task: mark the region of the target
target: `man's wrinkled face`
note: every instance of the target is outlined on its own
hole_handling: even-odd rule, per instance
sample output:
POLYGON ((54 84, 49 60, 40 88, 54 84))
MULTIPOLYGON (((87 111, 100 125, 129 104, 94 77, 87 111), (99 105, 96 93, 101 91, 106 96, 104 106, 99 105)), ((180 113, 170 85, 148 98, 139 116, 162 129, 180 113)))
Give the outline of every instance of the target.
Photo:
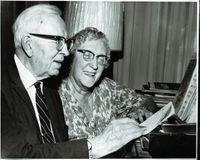
POLYGON ((79 87, 84 90, 88 90, 94 86, 94 85, 99 79, 105 67, 101 63, 104 57, 106 57, 107 52, 104 42, 100 39, 98 40, 93 40, 87 41, 80 45, 78 49, 76 49, 75 55, 71 68, 71 74, 79 87), (93 59, 91 58, 92 56, 93 54, 93 59))
MULTIPOLYGON (((51 76, 57 75, 59 74, 59 70, 61 66, 61 62, 64 60, 64 56, 70 55, 69 54, 66 44, 64 43, 62 50, 58 50, 57 45, 57 41, 55 40, 43 38, 31 35, 30 34, 32 41, 32 47, 33 55, 31 58, 31 66, 33 74, 38 78, 36 79, 42 79, 47 78, 51 76)), ((53 15, 51 17, 47 17, 45 21, 43 22, 44 24, 40 30, 39 28, 37 34, 50 35, 61 36, 66 38, 66 34, 65 25, 63 21, 60 17, 53 15)))

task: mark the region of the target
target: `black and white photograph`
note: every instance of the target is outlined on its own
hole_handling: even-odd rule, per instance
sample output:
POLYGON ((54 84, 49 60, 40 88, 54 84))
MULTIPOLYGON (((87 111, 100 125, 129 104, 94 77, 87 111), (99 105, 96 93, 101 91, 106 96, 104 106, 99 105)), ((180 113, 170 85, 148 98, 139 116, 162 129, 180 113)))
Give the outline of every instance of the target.
POLYGON ((121 0, 109 1, 96 1, 92 0, 84 1, 1 1, 1 112, 1 153, 1 159, 10 159, 14 158, 25 159, 29 158, 56 159, 152 159, 156 158, 163 159, 197 159, 199 155, 198 150, 198 101, 199 33, 199 0, 168 1, 164 0, 146 1, 139 0, 125 1, 121 0))

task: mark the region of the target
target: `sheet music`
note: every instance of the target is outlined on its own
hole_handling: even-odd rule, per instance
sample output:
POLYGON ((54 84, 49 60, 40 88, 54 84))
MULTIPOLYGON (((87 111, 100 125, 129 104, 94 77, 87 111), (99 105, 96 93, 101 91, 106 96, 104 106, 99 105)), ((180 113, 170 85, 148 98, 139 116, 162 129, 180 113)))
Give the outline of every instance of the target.
POLYGON ((180 118, 188 123, 194 123, 196 122, 196 98, 197 82, 197 71, 195 66, 195 69, 194 69, 192 77, 190 82, 186 93, 184 97, 183 102, 178 113, 177 114, 179 117, 180 118), (190 117, 190 116, 194 116, 195 117, 190 117), (191 113, 194 112, 195 112, 195 113, 191 113))
POLYGON ((147 128, 146 129, 143 133, 143 135, 148 134, 150 132, 163 122, 165 121, 171 116, 175 114, 175 110, 173 105, 172 102, 170 102, 162 108, 150 117, 145 121, 138 126, 142 126, 147 128))

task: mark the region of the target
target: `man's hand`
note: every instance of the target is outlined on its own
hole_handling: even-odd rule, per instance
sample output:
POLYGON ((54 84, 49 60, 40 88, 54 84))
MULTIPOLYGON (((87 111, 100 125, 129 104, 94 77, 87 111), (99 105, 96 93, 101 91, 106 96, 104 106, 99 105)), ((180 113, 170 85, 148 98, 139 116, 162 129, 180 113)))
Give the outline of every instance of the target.
POLYGON ((91 153, 93 158, 99 158, 111 153, 119 149, 130 141, 139 137, 140 137, 145 129, 146 128, 141 128, 137 122, 131 119, 127 118, 123 118, 121 119, 113 120, 107 127, 102 134, 94 138, 88 140, 92 145, 92 149, 91 153))

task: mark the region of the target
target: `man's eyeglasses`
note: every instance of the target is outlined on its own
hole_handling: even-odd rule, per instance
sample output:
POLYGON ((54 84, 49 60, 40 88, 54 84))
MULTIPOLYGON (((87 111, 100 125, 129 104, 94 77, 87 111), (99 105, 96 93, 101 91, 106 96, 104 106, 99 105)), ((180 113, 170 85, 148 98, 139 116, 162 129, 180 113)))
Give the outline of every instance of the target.
POLYGON ((47 39, 53 40, 56 41, 57 46, 57 50, 60 51, 62 50, 65 44, 66 44, 68 49, 69 49, 70 43, 70 39, 67 39, 61 36, 52 35, 40 34, 32 33, 28 33, 31 35, 42 38, 47 39))
POLYGON ((97 63, 102 66, 106 66, 108 62, 108 57, 105 55, 99 55, 95 56, 95 54, 91 51, 83 49, 78 49, 77 51, 83 54, 83 59, 86 61, 91 62, 96 56, 97 60, 97 63))

